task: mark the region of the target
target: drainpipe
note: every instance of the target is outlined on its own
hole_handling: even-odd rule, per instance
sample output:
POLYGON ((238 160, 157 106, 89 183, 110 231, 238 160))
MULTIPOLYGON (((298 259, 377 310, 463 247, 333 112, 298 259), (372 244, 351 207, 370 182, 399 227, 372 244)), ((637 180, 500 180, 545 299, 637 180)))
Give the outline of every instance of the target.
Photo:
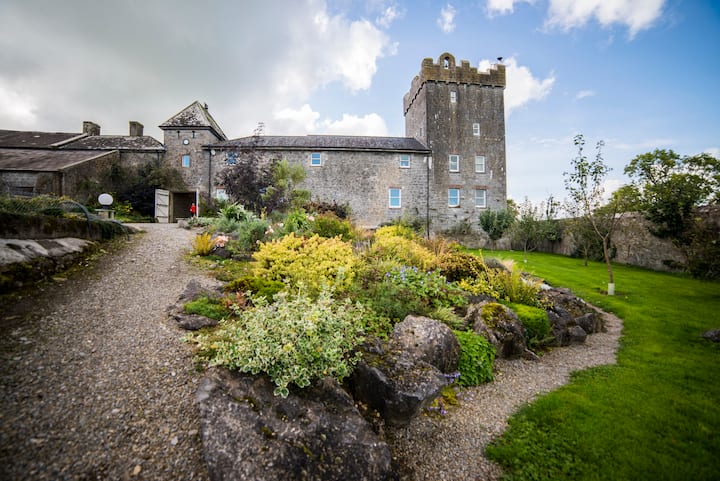
POLYGON ((208 172, 208 201, 211 202, 212 200, 212 160, 214 153, 214 149, 210 149, 208 153, 209 153, 208 172))
POLYGON ((429 239, 430 237, 430 232, 429 228, 430 222, 430 216, 429 212, 430 204, 430 173, 432 166, 432 156, 425 156, 426 168, 426 238, 429 239))

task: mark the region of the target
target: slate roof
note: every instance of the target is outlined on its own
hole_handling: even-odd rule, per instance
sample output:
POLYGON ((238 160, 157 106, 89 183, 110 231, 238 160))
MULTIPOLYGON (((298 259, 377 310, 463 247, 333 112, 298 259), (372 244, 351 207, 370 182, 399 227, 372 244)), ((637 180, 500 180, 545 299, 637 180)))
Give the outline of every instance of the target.
POLYGON ((55 172, 74 165, 88 161, 92 159, 108 155, 108 152, 84 151, 47 150, 27 149, 2 149, 0 152, 0 170, 25 171, 34 171, 55 172))
POLYGON ((148 136, 124 136, 100 135, 98 136, 87 136, 63 146, 62 149, 95 150, 148 151, 165 151, 164 145, 152 137, 148 136))
POLYGON ((51 148, 82 135, 81 133, 44 132, 24 131, 4 130, 0 130, 0 148, 51 148))
POLYGON ((179 128, 186 129, 190 128, 201 129, 210 129, 220 140, 227 140, 227 137, 209 112, 206 105, 202 105, 197 100, 159 126, 162 130, 171 130, 174 128, 179 128))
POLYGON ((228 148, 246 148, 254 146, 259 149, 274 150, 303 150, 368 151, 417 152, 429 153, 430 149, 414 138, 398 137, 345 136, 335 135, 278 136, 268 136, 262 135, 257 137, 253 136, 239 138, 217 143, 211 146, 219 149, 228 148))

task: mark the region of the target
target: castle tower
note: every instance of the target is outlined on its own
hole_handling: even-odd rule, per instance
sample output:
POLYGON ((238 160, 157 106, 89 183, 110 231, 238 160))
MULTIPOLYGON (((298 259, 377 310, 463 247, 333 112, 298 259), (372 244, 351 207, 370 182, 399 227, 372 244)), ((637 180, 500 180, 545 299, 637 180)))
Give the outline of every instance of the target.
POLYGON ((458 67, 452 54, 443 53, 435 63, 430 57, 423 60, 420 73, 412 80, 410 91, 404 96, 404 113, 406 120, 406 136, 416 138, 432 150, 432 159, 428 180, 428 217, 432 220, 431 231, 436 232, 462 226, 465 222, 478 231, 478 215, 485 209, 499 210, 506 207, 506 164, 504 107, 505 65, 496 65, 486 72, 479 72, 464 59, 458 67))

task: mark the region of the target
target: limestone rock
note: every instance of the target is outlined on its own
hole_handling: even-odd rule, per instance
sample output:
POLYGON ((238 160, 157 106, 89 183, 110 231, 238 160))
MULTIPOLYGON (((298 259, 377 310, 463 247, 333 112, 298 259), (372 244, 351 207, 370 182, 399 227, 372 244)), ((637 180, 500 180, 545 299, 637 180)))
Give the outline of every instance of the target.
POLYGON ((583 344, 587 338, 587 334, 585 330, 581 327, 576 325, 568 329, 569 344, 583 344))
POLYGON ((451 373, 457 371, 460 353, 460 346, 456 337, 448 326, 430 318, 419 316, 408 316, 401 322, 396 324, 390 337, 391 349, 401 350, 412 359, 425 362, 437 368, 444 373, 451 373))
POLYGON ((482 302, 469 308, 465 319, 472 327, 474 332, 486 338, 496 349, 498 357, 509 359, 521 357, 532 359, 536 357, 527 349, 524 327, 513 311, 507 307, 495 302, 482 302))
POLYGON ((714 329, 707 331, 702 334, 702 337, 709 340, 713 342, 720 342, 720 329, 714 329))
POLYGON ((292 389, 286 399, 273 395, 274 384, 266 377, 232 372, 224 369, 210 369, 201 383, 196 395, 201 417, 201 435, 205 457, 212 480, 234 481, 343 480, 394 480, 391 454, 385 442, 380 440, 354 406, 352 398, 334 381, 327 379, 305 389, 292 389))

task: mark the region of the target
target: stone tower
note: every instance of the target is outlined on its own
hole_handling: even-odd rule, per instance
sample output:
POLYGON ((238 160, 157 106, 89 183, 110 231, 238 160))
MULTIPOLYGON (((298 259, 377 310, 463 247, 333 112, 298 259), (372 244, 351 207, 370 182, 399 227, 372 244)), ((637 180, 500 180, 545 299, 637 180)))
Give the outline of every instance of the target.
POLYGON ((406 136, 418 139, 432 151, 432 160, 428 177, 427 215, 432 220, 431 231, 438 232, 467 224, 478 231, 478 215, 485 209, 499 210, 506 207, 506 165, 504 108, 505 66, 500 64, 485 72, 480 72, 464 60, 458 66, 453 55, 444 52, 435 63, 431 58, 424 58, 420 72, 412 81, 410 90, 404 97, 404 113, 406 121, 406 136))

